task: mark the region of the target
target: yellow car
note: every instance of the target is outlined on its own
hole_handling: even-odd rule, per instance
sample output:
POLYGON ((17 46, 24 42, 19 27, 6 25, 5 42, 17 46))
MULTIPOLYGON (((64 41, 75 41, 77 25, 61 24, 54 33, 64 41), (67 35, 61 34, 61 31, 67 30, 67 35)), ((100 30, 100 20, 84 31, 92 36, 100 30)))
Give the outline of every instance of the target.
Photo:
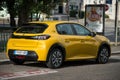
POLYGON ((8 41, 7 46, 7 55, 11 61, 12 61, 16 64, 22 64, 26 61, 41 61, 46 63, 47 67, 52 68, 56 68, 61 67, 62 63, 65 61, 77 60, 86 59, 93 59, 98 63, 107 63, 111 54, 111 50, 109 40, 103 36, 99 35, 96 34, 80 24, 74 22, 60 21, 49 21, 41 22, 37 21, 35 22, 31 22, 24 25, 18 29, 13 33, 11 37, 8 41))

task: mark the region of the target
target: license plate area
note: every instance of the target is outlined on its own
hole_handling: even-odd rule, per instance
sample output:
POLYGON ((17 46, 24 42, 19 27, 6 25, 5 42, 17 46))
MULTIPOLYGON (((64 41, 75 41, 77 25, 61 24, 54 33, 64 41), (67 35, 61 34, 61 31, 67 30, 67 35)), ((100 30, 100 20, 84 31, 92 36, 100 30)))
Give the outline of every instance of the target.
POLYGON ((14 51, 14 55, 27 55, 28 53, 28 51, 16 50, 14 51))

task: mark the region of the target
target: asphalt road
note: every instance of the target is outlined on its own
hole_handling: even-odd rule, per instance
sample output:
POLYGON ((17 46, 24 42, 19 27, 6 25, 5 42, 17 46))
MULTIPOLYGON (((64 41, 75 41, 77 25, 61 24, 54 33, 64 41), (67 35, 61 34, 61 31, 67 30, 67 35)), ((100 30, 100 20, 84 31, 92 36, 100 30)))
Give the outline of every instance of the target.
POLYGON ((89 60, 83 61, 79 61, 65 62, 61 68, 57 69, 53 69, 45 68, 47 67, 43 65, 45 64, 34 62, 29 63, 25 63, 24 65, 14 65, 10 62, 9 61, 7 62, 1 62, 0 65, 0 80, 120 80, 120 54, 116 54, 118 55, 112 55, 110 58, 109 62, 106 64, 95 64, 94 61, 87 61, 89 60))

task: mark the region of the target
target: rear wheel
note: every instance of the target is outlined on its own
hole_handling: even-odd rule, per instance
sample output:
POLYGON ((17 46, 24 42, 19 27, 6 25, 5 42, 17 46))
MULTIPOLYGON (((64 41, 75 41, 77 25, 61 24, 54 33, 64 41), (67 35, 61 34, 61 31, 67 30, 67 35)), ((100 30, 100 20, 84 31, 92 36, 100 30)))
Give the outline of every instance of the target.
POLYGON ((49 54, 48 59, 46 63, 47 67, 52 68, 58 68, 62 65, 63 61, 63 54, 61 50, 56 48, 52 50, 51 50, 49 54))
POLYGON ((108 62, 109 58, 109 49, 108 48, 103 46, 104 47, 101 47, 100 51, 99 51, 97 59, 96 58, 97 63, 99 63, 104 64, 108 62))

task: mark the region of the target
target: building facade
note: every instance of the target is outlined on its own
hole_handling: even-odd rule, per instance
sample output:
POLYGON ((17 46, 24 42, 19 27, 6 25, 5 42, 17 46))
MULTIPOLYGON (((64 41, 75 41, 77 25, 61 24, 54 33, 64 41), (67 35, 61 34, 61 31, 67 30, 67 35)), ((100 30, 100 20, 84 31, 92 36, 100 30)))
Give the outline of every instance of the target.
MULTIPOLYGON (((92 4, 104 4, 108 5, 108 10, 104 13, 106 14, 110 17, 109 18, 114 20, 115 18, 116 4, 116 2, 117 0, 69 0, 69 4, 70 6, 73 5, 73 6, 77 6, 77 9, 82 9, 80 10, 85 11, 85 5, 92 4)), ((116 16, 118 16, 118 20, 120 20, 120 0, 118 0, 118 15, 116 16)))
MULTIPOLYGON (((93 4, 104 4, 108 5, 108 9, 109 10, 105 11, 105 15, 106 14, 110 17, 108 18, 114 20, 115 18, 116 4, 116 2, 117 0, 68 0, 68 3, 64 3, 61 5, 56 5, 58 6, 54 9, 56 10, 53 10, 53 14, 57 14, 55 13, 62 14, 67 14, 68 9, 69 11, 74 10, 79 11, 80 10, 85 11, 85 5, 91 4, 95 5, 93 4), (69 10, 68 8, 69 5, 69 10)), ((118 15, 116 16, 118 16, 118 20, 120 20, 120 0, 118 0, 118 15)))

